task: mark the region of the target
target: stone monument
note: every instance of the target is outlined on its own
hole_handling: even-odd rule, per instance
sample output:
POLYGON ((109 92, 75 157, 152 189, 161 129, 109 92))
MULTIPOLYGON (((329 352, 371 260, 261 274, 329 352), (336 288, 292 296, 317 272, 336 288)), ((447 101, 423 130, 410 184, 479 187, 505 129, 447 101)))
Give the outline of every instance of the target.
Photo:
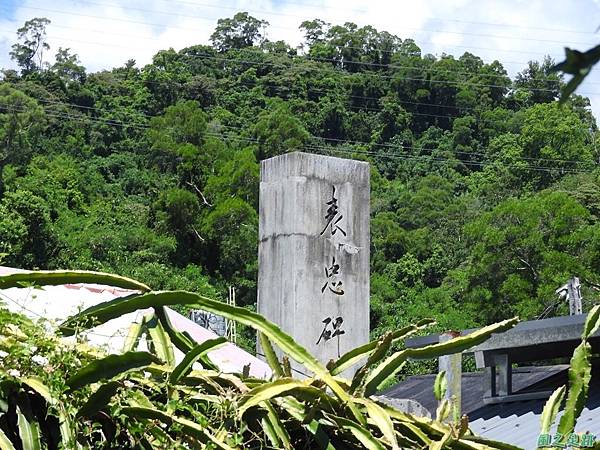
MULTIPOLYGON (((347 159, 297 152, 293 152, 261 161, 259 244, 258 312, 279 326, 325 364, 357 346, 367 343, 369 338, 369 230, 370 208, 370 171, 368 163, 347 159)), ((293 370, 302 371, 299 366, 292 364, 293 370)))

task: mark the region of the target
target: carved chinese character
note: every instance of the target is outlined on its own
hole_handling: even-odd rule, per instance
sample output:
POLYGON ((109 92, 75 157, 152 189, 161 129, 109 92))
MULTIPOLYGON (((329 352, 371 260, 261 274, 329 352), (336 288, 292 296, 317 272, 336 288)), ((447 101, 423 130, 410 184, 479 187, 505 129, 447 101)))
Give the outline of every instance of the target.
POLYGON ((328 288, 333 293, 337 295, 344 295, 344 291, 342 288, 343 282, 337 279, 337 275, 339 275, 340 270, 340 266, 336 262, 335 257, 332 257, 332 263, 330 267, 325 267, 325 274, 327 278, 326 282, 323 286, 321 290, 322 294, 328 288))
POLYGON ((340 335, 345 334, 345 331, 340 328, 343 322, 343 318, 338 316, 335 320, 330 317, 327 317, 321 322, 324 323, 324 327, 318 340, 316 344, 317 346, 322 340, 326 341, 340 335), (329 326, 331 325, 332 329, 330 331, 329 326))
POLYGON ((337 199, 335 196, 335 186, 333 186, 332 197, 326 204, 328 206, 327 213, 325 217, 327 223, 319 235, 323 235, 329 226, 332 236, 339 230, 345 237, 348 234, 337 224, 342 220, 343 216, 338 211, 337 199))

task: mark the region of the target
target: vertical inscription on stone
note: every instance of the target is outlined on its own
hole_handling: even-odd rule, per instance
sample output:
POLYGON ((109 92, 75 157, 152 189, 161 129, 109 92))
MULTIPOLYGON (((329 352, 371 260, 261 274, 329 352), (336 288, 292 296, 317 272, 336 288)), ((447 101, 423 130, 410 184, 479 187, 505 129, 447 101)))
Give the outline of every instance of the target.
POLYGON ((296 152, 283 155, 263 161, 261 165, 259 246, 258 311, 285 331, 325 363, 358 346, 368 342, 369 322, 369 169, 368 163, 296 152))
POLYGON ((325 218, 328 221, 324 228, 319 235, 323 235, 329 226, 332 237, 336 232, 336 231, 340 231, 344 236, 347 236, 346 232, 337 224, 344 218, 338 211, 337 199, 335 196, 335 186, 333 186, 333 190, 331 198, 326 204, 328 206, 327 211, 325 218))
POLYGON ((336 256, 332 257, 332 262, 329 267, 325 266, 325 275, 327 279, 326 283, 321 289, 321 293, 325 293, 327 287, 333 293, 337 295, 344 295, 344 291, 342 288, 343 283, 338 279, 340 271, 340 266, 336 262, 335 257, 336 256))

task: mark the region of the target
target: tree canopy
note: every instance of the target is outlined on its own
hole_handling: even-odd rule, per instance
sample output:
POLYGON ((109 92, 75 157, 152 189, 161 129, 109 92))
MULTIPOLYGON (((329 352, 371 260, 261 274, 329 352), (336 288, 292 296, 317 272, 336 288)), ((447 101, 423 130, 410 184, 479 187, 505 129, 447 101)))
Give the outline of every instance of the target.
POLYGON ((140 67, 132 60, 121 66, 95 73, 87 72, 70 49, 59 48, 53 65, 46 64, 48 19, 34 18, 19 29, 11 53, 21 72, 4 71, 0 87, 0 262, 25 268, 66 268, 95 269, 135 276, 157 288, 181 288, 223 296, 229 286, 237 287, 239 303, 252 309, 256 299, 259 160, 295 150, 370 161, 372 170, 371 326, 374 336, 431 315, 447 330, 486 324, 517 314, 526 319, 566 312, 553 290, 575 275, 582 278, 584 301, 593 302, 600 279, 600 173, 598 169, 597 127, 587 99, 573 94, 562 106, 557 105, 564 79, 552 71, 553 60, 530 61, 513 80, 499 61, 485 62, 474 53, 436 56, 425 54, 414 40, 352 23, 330 24, 318 19, 299 25, 306 38, 301 49, 267 39, 267 22, 242 12, 218 22, 210 44, 158 51, 152 62, 140 67))

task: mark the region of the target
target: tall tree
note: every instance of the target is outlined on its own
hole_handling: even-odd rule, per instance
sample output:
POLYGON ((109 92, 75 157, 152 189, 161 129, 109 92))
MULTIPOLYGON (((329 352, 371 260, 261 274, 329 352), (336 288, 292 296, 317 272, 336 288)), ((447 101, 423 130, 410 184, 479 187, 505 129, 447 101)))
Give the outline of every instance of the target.
POLYGON ((239 49, 252 46, 255 44, 260 44, 265 38, 264 28, 270 24, 266 20, 262 20, 252 17, 246 12, 238 12, 233 18, 219 19, 215 30, 210 38, 215 48, 222 52, 232 49, 239 49))
POLYGON ((65 48, 59 47, 58 51, 55 56, 55 62, 50 69, 55 72, 64 81, 83 81, 85 77, 85 68, 81 65, 77 55, 71 53, 69 48, 65 48))
POLYGON ((17 29, 17 35, 20 42, 13 44, 10 56, 19 66, 23 75, 29 74, 43 69, 44 65, 43 59, 44 51, 49 50, 50 46, 46 41, 46 26, 52 22, 46 18, 35 18, 25 22, 22 28, 17 29))

